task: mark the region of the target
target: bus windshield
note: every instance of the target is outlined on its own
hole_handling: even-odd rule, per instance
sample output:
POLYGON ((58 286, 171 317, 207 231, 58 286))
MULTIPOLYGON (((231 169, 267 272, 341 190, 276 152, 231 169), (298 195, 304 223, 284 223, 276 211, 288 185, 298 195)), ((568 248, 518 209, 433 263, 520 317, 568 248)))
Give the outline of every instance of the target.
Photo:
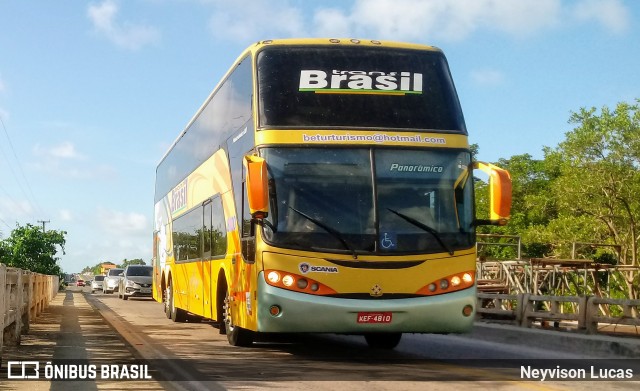
POLYGON ((467 134, 461 110, 445 57, 439 52, 368 47, 311 46, 307 47, 268 47, 259 54, 257 62, 258 76, 259 128, 270 128, 387 128, 428 131, 433 130, 467 134))
POLYGON ((473 189, 471 175, 467 175, 470 161, 470 153, 450 150, 403 150, 385 149, 265 148, 260 151, 268 163, 270 205, 269 218, 263 229, 265 239, 272 245, 289 248, 358 254, 438 253, 470 248, 473 244, 473 189))

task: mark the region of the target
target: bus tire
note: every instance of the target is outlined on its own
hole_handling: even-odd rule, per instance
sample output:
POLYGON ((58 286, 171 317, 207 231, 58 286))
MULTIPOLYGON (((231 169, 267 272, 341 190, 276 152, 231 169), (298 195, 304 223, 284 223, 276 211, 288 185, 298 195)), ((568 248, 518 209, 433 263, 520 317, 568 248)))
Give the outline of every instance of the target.
POLYGON ((164 309, 167 319, 171 319, 171 309, 170 302, 172 294, 171 290, 170 292, 171 286, 169 285, 165 288, 164 297, 164 309))
POLYGON ((253 344, 254 334, 252 331, 233 325, 231 314, 230 297, 228 289, 226 291, 224 305, 224 325, 228 341, 230 345, 235 346, 249 347, 253 344))
POLYGON ((175 298, 173 292, 173 287, 170 281, 168 288, 168 293, 167 300, 169 307, 170 315, 170 319, 175 322, 185 322, 187 317, 187 313, 186 311, 175 306, 175 298))
POLYGON ((402 333, 370 333, 364 335, 365 339, 367 343, 370 348, 385 349, 394 349, 399 343, 402 337, 402 333))

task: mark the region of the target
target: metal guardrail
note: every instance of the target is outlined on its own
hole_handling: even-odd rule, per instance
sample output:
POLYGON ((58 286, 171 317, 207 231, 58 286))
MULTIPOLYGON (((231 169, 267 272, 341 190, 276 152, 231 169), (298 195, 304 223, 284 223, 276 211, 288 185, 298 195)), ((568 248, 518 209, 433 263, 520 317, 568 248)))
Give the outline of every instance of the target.
POLYGON ((39 315, 56 295, 59 287, 59 277, 40 274, 0 264, 0 364, 3 347, 10 344, 20 345, 21 335, 29 331, 29 323, 39 315))
POLYGON ((592 334, 603 332, 611 334, 629 334, 629 330, 616 327, 622 325, 636 326, 632 333, 640 337, 640 300, 612 299, 593 296, 549 296, 526 294, 507 294, 485 293, 479 292, 476 311, 478 319, 497 320, 524 327, 532 327, 534 322, 553 322, 557 324, 563 320, 577 324, 577 330, 592 334), (611 315, 616 312, 620 315, 611 315))

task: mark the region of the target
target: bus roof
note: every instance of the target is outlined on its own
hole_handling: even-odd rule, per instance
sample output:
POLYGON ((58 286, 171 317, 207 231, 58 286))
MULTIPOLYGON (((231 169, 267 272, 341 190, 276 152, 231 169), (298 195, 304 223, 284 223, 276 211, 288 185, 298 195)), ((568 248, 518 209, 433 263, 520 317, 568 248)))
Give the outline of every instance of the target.
POLYGON ((218 82, 215 87, 186 125, 163 156, 158 163, 158 167, 184 135, 216 92, 221 84, 242 60, 251 53, 254 54, 267 47, 272 46, 315 46, 326 45, 347 46, 382 47, 399 49, 420 50, 438 52, 442 52, 442 50, 434 46, 394 41, 385 41, 349 38, 290 38, 284 39, 265 40, 259 41, 244 50, 232 64, 224 75, 218 82))

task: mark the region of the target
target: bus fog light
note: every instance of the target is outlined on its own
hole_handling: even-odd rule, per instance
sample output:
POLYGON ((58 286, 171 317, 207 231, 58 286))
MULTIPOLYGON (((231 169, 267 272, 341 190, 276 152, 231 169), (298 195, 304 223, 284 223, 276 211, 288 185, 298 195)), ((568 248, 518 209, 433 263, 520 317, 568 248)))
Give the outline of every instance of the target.
POLYGON ((312 291, 318 291, 319 287, 320 286, 316 283, 312 283, 310 287, 312 291))
POLYGON ((437 288, 437 285, 434 283, 430 283, 432 284, 429 284, 428 288, 430 292, 435 292, 437 288))
POLYGON ((273 317, 280 315, 281 311, 281 309, 280 307, 276 305, 272 305, 269 309, 269 311, 270 315, 275 316, 273 317))
POLYGON ((305 279, 302 278, 297 281, 297 286, 299 289, 303 289, 307 288, 308 284, 308 281, 305 279))
POLYGON ((288 287, 292 286, 294 282, 294 278, 293 277, 289 275, 285 275, 282 280, 283 284, 288 287))
POLYGON ((444 290, 448 289, 449 285, 449 283, 446 279, 442 279, 440 282, 440 287, 443 291, 444 290))
POLYGON ((472 305, 466 305, 465 307, 464 305, 462 312, 463 316, 468 317, 472 314, 473 310, 473 309, 472 305))
POLYGON ((277 272, 273 271, 270 271, 267 277, 270 282, 273 283, 278 283, 280 280, 280 276, 277 272))
POLYGON ((473 281, 473 276, 469 273, 464 273, 462 278, 465 283, 472 283, 473 281))
POLYGON ((457 287, 461 282, 461 278, 457 276, 455 276, 451 278, 451 284, 453 287, 457 287))

